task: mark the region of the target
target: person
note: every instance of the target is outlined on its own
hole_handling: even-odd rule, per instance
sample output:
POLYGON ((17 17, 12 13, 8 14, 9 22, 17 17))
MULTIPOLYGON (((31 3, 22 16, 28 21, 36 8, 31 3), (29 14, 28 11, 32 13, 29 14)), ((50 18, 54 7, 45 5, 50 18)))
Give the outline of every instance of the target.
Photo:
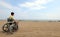
POLYGON ((13 29, 11 28, 15 26, 13 25, 17 25, 17 23, 14 18, 14 12, 11 12, 11 14, 8 18, 7 21, 13 23, 15 23, 11 25, 10 23, 9 28, 10 26, 10 32, 13 32, 11 30, 13 29))
POLYGON ((11 12, 11 14, 8 19, 7 21, 10 22, 14 22, 16 25, 17 23, 14 18, 14 12, 11 12))

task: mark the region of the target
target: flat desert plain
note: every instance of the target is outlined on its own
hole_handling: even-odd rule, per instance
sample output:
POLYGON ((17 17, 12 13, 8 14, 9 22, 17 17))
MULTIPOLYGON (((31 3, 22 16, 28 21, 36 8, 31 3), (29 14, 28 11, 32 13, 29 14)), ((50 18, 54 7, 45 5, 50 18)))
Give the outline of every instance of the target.
POLYGON ((2 30, 2 26, 7 22, 5 21, 0 21, 0 37, 60 37, 60 22, 40 22, 34 21, 36 22, 32 21, 19 21, 19 25, 18 23, 19 28, 18 31, 13 33, 14 34, 10 34, 4 33, 2 30))

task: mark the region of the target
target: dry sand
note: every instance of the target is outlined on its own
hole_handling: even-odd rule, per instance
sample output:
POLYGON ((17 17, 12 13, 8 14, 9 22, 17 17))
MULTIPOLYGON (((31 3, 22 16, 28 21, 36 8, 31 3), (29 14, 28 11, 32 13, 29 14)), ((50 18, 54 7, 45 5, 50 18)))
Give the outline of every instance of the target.
POLYGON ((16 32, 15 32, 12 34, 3 33, 1 27, 2 29, 3 24, 7 22, 5 21, 0 21, 0 37, 60 37, 60 22, 38 22, 26 21, 20 21, 18 27, 19 25, 19 30, 16 32))

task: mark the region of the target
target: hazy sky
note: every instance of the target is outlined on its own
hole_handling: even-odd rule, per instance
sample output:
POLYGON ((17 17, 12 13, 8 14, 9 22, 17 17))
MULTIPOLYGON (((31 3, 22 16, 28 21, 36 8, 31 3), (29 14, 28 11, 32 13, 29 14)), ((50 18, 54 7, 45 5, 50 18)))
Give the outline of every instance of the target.
POLYGON ((0 19, 6 19, 10 16, 10 12, 12 12, 12 10, 15 14, 15 17, 14 15, 15 19, 22 19, 27 20, 25 19, 30 20, 60 20, 60 0, 0 0, 0 19))

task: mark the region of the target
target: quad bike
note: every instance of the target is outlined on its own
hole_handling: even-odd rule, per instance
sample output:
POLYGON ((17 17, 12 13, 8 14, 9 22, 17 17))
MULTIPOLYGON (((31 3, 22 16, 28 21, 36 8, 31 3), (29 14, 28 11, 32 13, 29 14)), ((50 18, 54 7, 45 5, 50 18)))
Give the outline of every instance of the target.
POLYGON ((2 26, 2 30, 5 32, 13 32, 18 30, 18 25, 15 25, 17 24, 10 22, 8 22, 2 26))

